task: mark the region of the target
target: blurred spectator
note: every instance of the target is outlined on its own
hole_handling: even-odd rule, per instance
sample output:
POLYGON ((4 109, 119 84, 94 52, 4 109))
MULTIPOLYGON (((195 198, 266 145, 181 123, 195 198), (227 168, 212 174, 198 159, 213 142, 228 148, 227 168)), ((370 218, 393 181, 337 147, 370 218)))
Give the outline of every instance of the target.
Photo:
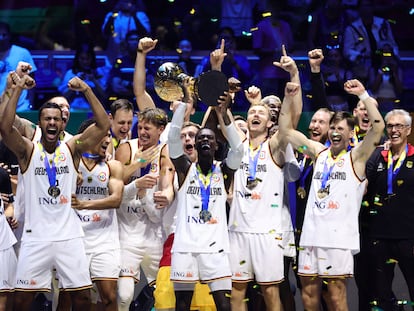
POLYGON ((333 48, 331 49, 327 49, 325 53, 325 59, 322 65, 322 73, 324 78, 327 101, 332 111, 349 111, 348 98, 347 94, 344 89, 344 82, 352 78, 352 73, 349 71, 344 63, 344 60, 340 48, 333 48))
MULTIPOLYGON (((37 70, 36 66, 30 53, 27 49, 18 46, 11 43, 11 32, 10 25, 4 22, 0 22, 0 89, 2 93, 6 87, 8 72, 16 70, 19 61, 27 62, 32 66, 31 75, 37 70)), ((17 106, 17 111, 26 111, 31 109, 31 104, 34 97, 34 91, 23 90, 19 99, 17 106)))
POLYGON ((109 99, 113 101, 120 98, 125 98, 132 102, 135 102, 135 97, 133 91, 133 75, 136 55, 136 51, 140 37, 137 30, 132 30, 127 33, 124 43, 127 54, 121 58, 116 59, 116 60, 112 67, 110 74, 108 90, 109 99))
POLYGON ((191 76, 194 76, 196 67, 196 63, 191 59, 192 47, 192 45, 190 41, 186 39, 184 39, 180 41, 178 45, 177 52, 179 54, 179 58, 177 62, 179 66, 183 69, 185 73, 191 76))
POLYGON ((380 66, 375 72, 375 78, 371 88, 375 98, 377 99, 380 111, 385 113, 393 109, 398 108, 399 99, 403 91, 402 77, 403 71, 399 63, 399 58, 395 55, 393 47, 390 43, 385 43, 380 50, 380 66))
POLYGON ((255 8, 261 11, 264 9, 263 0, 221 0, 221 27, 230 27, 234 30, 236 43, 239 49, 251 49, 251 37, 246 35, 251 32, 250 31, 254 24, 254 19, 253 13, 255 8))
POLYGON ((394 39, 390 25, 388 21, 380 17, 374 16, 373 11, 374 7, 372 1, 366 0, 362 0, 359 6, 359 18, 350 25, 346 27, 345 31, 343 51, 345 59, 350 63, 353 78, 360 80, 364 85, 368 85, 370 68, 379 69, 379 54, 378 49, 386 42, 390 43, 394 49, 394 53, 397 57, 399 54, 398 47, 394 39))
POLYGON ((108 38, 106 50, 109 58, 112 64, 118 58, 124 56, 126 52, 121 48, 121 44, 125 39, 127 33, 131 30, 137 30, 141 38, 149 35, 151 31, 150 22, 145 10, 143 3, 139 0, 119 0, 114 8, 113 12, 108 13, 105 18, 102 28, 102 32, 108 38))
MULTIPOLYGON (((221 71, 229 78, 233 77, 240 81, 242 89, 246 89, 251 83, 253 77, 253 73, 249 61, 245 55, 238 53, 233 30, 229 26, 221 29, 218 35, 217 48, 219 48, 223 38, 225 42, 224 52, 227 54, 221 66, 221 71)), ((196 68, 195 75, 193 76, 198 77, 202 72, 211 71, 210 56, 206 56, 196 68)), ((242 107, 247 108, 249 105, 241 91, 235 94, 235 102, 238 107, 233 108, 236 110, 242 107)))
POLYGON ((82 93, 74 91, 69 89, 68 83, 73 77, 77 76, 86 82, 92 89, 104 106, 107 99, 106 90, 110 70, 110 66, 97 67, 96 62, 96 56, 92 46, 83 43, 76 51, 72 68, 67 71, 58 89, 62 94, 71 104, 71 110, 89 110, 90 106, 82 93))
POLYGON ((263 18, 257 25, 252 33, 253 39, 253 49, 259 58, 259 65, 258 76, 259 78, 258 85, 261 90, 262 95, 265 96, 273 94, 278 96, 279 98, 283 98, 285 86, 289 79, 289 74, 284 70, 273 65, 273 62, 280 59, 282 49, 282 45, 285 45, 289 52, 293 49, 293 35, 289 24, 285 21, 279 18, 280 11, 277 4, 269 5, 270 11, 263 14, 263 18))
POLYGON ((324 49, 328 46, 332 48, 342 46, 344 32, 347 25, 347 18, 342 6, 342 0, 327 0, 325 5, 312 14, 312 19, 309 24, 308 33, 308 49, 312 49, 319 48, 324 49))

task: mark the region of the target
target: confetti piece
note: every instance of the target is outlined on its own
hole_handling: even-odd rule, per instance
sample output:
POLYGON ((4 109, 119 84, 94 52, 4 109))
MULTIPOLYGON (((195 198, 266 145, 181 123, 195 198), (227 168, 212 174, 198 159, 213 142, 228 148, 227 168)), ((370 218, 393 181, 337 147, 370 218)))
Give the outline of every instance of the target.
POLYGON ((248 302, 249 300, 249 298, 246 298, 241 301, 245 302, 248 302))
POLYGON ((398 260, 390 258, 390 260, 389 258, 386 262, 387 264, 391 264, 398 263, 398 260))
POLYGON ((269 232, 269 234, 275 233, 277 231, 275 229, 271 229, 269 232))
POLYGON ((241 260, 239 264, 242 265, 246 263, 245 259, 244 261, 243 259, 242 262, 241 260))
POLYGON ((225 250, 221 249, 217 252, 221 253, 224 252, 224 251, 225 250))
POLYGON ((374 215, 375 215, 379 212, 376 210, 370 210, 369 214, 374 215))
POLYGON ((260 285, 257 284, 253 285, 254 290, 255 289, 258 289, 260 287, 258 286, 260 285))
POLYGON ((225 297, 230 298, 231 298, 231 294, 227 293, 225 293, 225 297))
POLYGON ((303 153, 307 148, 307 146, 305 145, 301 146, 300 146, 296 149, 300 152, 303 153))
POLYGON ((280 244, 277 245, 282 249, 284 249, 284 247, 280 244))
POLYGON ((328 270, 332 268, 332 267, 333 266, 329 266, 325 268, 328 270))
POLYGON ((216 244, 215 240, 214 242, 213 242, 209 245, 210 247, 216 244))
POLYGON ((363 201, 362 204, 362 206, 367 207, 369 206, 369 202, 367 201, 363 201))
POLYGON ((328 285, 328 281, 324 280, 323 281, 324 284, 328 285))
POLYGON ((76 141, 76 144, 82 144, 82 140, 81 142, 78 138, 76 141))

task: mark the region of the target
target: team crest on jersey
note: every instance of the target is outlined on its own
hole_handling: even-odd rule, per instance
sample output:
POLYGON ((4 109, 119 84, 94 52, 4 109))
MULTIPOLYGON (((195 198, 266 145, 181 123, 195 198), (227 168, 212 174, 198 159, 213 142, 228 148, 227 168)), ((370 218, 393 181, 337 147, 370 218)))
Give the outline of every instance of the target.
POLYGON ((266 156, 266 153, 263 149, 261 152, 260 150, 259 158, 260 160, 264 160, 266 156))
POLYGON ((343 167, 344 163, 345 163, 345 159, 344 158, 340 158, 336 163, 337 166, 339 167, 343 167))
POLYGON ((158 171, 158 167, 157 163, 152 163, 151 165, 150 172, 153 173, 157 172, 158 171))
POLYGON ((66 160, 66 156, 64 152, 60 152, 58 157, 58 161, 61 162, 67 161, 66 160))
POLYGON ((104 182, 108 179, 107 178, 106 172, 102 172, 98 174, 98 177, 99 181, 104 182))
POLYGON ((217 173, 213 173, 212 176, 212 180, 213 182, 218 183, 220 180, 220 178, 218 174, 217 173))

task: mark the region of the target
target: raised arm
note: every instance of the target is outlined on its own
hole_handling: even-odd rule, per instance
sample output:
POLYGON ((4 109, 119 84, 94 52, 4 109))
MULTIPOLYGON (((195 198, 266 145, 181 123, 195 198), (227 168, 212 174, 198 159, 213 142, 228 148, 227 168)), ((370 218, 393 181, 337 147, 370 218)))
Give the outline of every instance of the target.
POLYGON ((155 104, 153 100, 146 90, 146 58, 147 54, 155 48, 158 40, 154 40, 148 37, 140 38, 138 45, 133 78, 133 89, 139 111, 143 111, 148 108, 154 108, 155 104))
POLYGON ((180 186, 184 181, 186 174, 188 170, 191 165, 191 161, 184 153, 184 151, 180 136, 186 110, 186 109, 190 108, 189 105, 183 102, 179 102, 175 111, 172 118, 171 123, 170 129, 168 135, 168 143, 169 157, 174 165, 178 176, 178 181, 180 186))
POLYGON ((13 124, 16 116, 16 109, 18 101, 23 89, 32 89, 35 85, 35 81, 28 75, 24 75, 21 79, 15 71, 11 75, 14 85, 10 92, 6 95, 8 98, 7 102, 2 104, 0 107, 0 115, 2 116, 0 124, 0 133, 5 144, 17 157, 22 172, 26 170, 33 147, 31 140, 24 137, 22 135, 13 124))
MULTIPOLYGON (((288 82, 285 89, 285 93, 279 118, 279 132, 276 134, 292 144, 293 148, 302 152, 308 155, 314 159, 319 152, 325 148, 323 145, 318 142, 313 141, 309 139, 302 133, 296 130, 295 129, 292 122, 291 112, 292 106, 294 103, 293 97, 297 95, 300 86, 292 82, 288 82)), ((273 140, 273 136, 271 140, 273 140)))
POLYGON ((228 107, 231 100, 230 96, 226 91, 218 100, 219 105, 215 108, 218 120, 220 125, 222 129, 223 134, 226 138, 230 148, 226 158, 224 159, 222 167, 223 172, 227 177, 225 181, 225 185, 227 192, 230 188, 230 186, 233 179, 234 173, 240 166, 244 153, 244 149, 241 137, 234 123, 234 119, 228 107))
POLYGON ((362 179, 365 175, 365 168, 366 162, 379 143, 384 131, 385 125, 383 118, 377 107, 378 107, 377 101, 369 95, 364 86, 359 80, 353 79, 345 82, 344 87, 345 91, 351 94, 358 96, 365 106, 367 111, 368 117, 372 125, 362 142, 357 145, 352 151, 351 154, 356 174, 362 179))
POLYGON ((110 122, 107 114, 101 103, 90 88, 90 86, 78 77, 74 77, 69 81, 68 85, 71 90, 82 92, 87 100, 93 113, 94 118, 96 119, 96 123, 90 126, 82 133, 71 138, 68 142, 69 147, 74 151, 75 163, 79 163, 80 158, 82 153, 92 147, 106 135, 107 135, 110 127, 110 122))
POLYGON ((295 62, 293 58, 287 55, 286 49, 284 45, 282 45, 282 55, 279 62, 273 62, 274 65, 283 69, 289 73, 290 77, 290 81, 299 85, 299 87, 292 99, 295 102, 292 108, 291 114, 293 125, 296 128, 298 124, 302 110, 303 103, 302 98, 302 91, 300 86, 301 84, 300 82, 299 71, 295 62))
POLYGON ((310 79, 312 96, 313 108, 314 112, 320 108, 328 108, 329 106, 327 99, 324 81, 321 71, 321 65, 324 58, 323 51, 320 49, 315 49, 308 52, 308 56, 311 73, 310 79))

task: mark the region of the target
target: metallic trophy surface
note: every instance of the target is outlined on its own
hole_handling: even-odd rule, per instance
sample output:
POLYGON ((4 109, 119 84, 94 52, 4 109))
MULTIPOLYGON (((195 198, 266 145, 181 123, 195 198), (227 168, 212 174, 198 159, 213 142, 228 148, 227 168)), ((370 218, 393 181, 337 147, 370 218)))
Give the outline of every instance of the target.
POLYGON ((217 105, 217 100, 224 91, 228 91, 229 88, 226 76, 221 72, 213 70, 203 73, 197 78, 192 77, 186 74, 182 68, 178 64, 171 62, 165 62, 158 69, 154 79, 154 85, 155 91, 160 98, 166 101, 171 102, 177 100, 181 100, 184 96, 183 86, 185 81, 188 79, 188 84, 187 88, 191 96, 195 96, 199 100, 210 106, 217 105))

